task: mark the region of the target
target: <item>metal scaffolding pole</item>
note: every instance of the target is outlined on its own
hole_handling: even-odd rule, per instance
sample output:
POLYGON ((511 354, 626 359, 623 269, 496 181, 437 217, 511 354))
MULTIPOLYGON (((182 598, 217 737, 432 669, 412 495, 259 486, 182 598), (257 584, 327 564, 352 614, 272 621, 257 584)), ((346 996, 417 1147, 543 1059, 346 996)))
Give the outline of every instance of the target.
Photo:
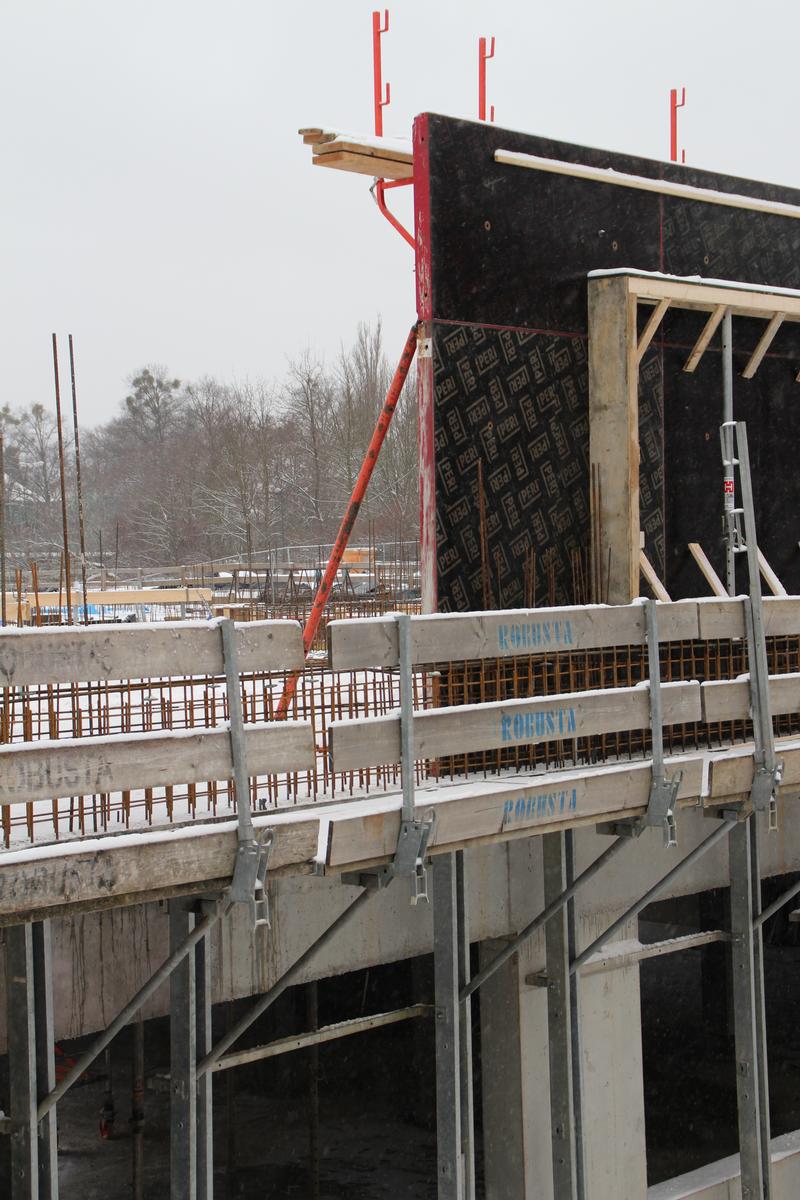
POLYGON ((465 1175, 463 1154, 459 982, 459 950, 457 876, 455 852, 435 856, 432 868, 435 1001, 437 1168, 438 1200, 465 1200, 465 1175))
MULTIPOLYGON (((572 1025, 573 1017, 571 1000, 572 984, 570 973, 569 905, 563 905, 548 921, 545 930, 548 1020, 548 1034, 553 1192, 554 1200, 578 1200, 578 1186, 575 1123, 575 1111, 580 1099, 574 1090, 572 1025)), ((545 904, 549 905, 565 891, 568 885, 567 870, 566 835, 563 831, 543 835, 542 842, 545 904)))
POLYGON ((556 913, 575 896, 579 889, 595 877, 612 858, 631 840, 627 837, 620 836, 583 872, 571 882, 561 895, 555 898, 513 938, 508 942, 493 960, 489 963, 471 980, 461 989, 461 1000, 465 999, 476 991, 489 978, 507 962, 520 947, 526 941, 556 913))
MULTIPOLYGON (((468 996, 459 1006, 461 1129, 464 1164, 464 1200, 475 1200, 474 1108, 472 1058, 472 1027, 471 1000, 468 996)), ((456 876, 456 913, 458 940, 458 995, 470 979, 470 942, 465 850, 455 852, 456 876)))
POLYGON ((40 1200, 39 1169, 37 1138, 37 1081, 34 966, 32 925, 13 925, 6 930, 6 989, 10 1117, 12 1124, 10 1140, 11 1164, 11 1200, 40 1200))
MULTIPOLYGON (((196 1070, 197 1054, 196 1043, 197 1025, 195 968, 194 953, 189 953, 177 964, 170 977, 170 1200, 197 1200, 197 1085, 196 1070)), ((184 943, 193 930, 195 919, 183 900, 169 901, 169 927, 170 949, 172 954, 184 943)))
MULTIPOLYGON (((37 1096, 47 1095, 55 1085, 55 1040, 53 1018, 53 986, 50 921, 43 921, 32 924, 37 1086, 37 1096)), ((58 1200, 57 1123, 57 1110, 53 1107, 40 1123, 38 1133, 39 1177, 39 1200, 58 1200)))
MULTIPOLYGON (((197 1080, 197 1200, 213 1200, 213 1074, 209 1072, 197 1080)), ((194 952, 195 964, 196 1032, 196 1056, 203 1057, 211 1050, 213 1042, 212 1018, 211 946, 209 937, 205 937, 198 943, 194 952)))
POLYGON ((755 951, 755 941, 760 939, 760 930, 753 937, 754 900, 753 821, 751 817, 739 823, 732 832, 729 844, 731 888, 731 914, 734 1022, 742 1200, 769 1200, 769 1112, 763 1112, 766 1080, 761 1078, 760 1064, 763 1047, 763 1010, 757 998, 763 984, 760 957, 755 951))

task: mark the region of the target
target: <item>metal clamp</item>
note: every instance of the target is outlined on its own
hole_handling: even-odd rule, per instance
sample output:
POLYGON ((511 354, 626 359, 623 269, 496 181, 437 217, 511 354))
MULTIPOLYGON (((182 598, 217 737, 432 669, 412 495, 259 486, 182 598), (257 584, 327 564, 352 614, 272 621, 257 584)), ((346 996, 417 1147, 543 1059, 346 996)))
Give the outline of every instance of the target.
POLYGON ((662 826, 665 847, 677 846, 675 809, 682 776, 681 770, 669 779, 666 774, 664 760, 659 645, 657 626, 656 600, 647 599, 645 607, 650 697, 650 715, 652 750, 652 780, 647 811, 641 819, 642 827, 662 826))
POLYGON ((244 903, 249 904, 253 928, 270 925, 266 881, 268 861, 274 838, 274 831, 268 828, 256 833, 252 821, 249 780, 242 708, 235 625, 231 619, 221 619, 220 624, 228 706, 229 728, 237 806, 237 852, 229 898, 232 903, 244 903))
POLYGON ((412 885, 411 905, 429 901, 426 865, 427 847, 435 825, 435 812, 431 809, 420 821, 416 812, 414 771, 415 767, 413 724, 414 717, 410 617, 404 613, 395 613, 397 623, 400 694, 400 720, 402 807, 399 836, 393 860, 390 864, 362 872, 343 875, 342 882, 369 887, 385 887, 396 877, 410 878, 412 885))
POLYGON ((783 777, 783 764, 776 759, 769 684, 769 676, 752 483, 746 427, 744 422, 729 422, 722 426, 724 446, 725 433, 729 430, 730 449, 729 454, 733 465, 738 466, 742 498, 742 508, 749 581, 749 597, 744 603, 751 706, 755 752, 755 767, 750 799, 753 811, 768 811, 768 826, 770 831, 777 830, 777 790, 783 777), (735 458, 732 452, 735 438, 735 458))

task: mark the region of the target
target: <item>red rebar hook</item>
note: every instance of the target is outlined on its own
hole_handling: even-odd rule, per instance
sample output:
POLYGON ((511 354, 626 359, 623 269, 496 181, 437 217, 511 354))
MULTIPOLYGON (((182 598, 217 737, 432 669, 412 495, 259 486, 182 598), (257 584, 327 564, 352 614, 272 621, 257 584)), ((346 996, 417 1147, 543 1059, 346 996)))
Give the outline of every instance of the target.
MULTIPOLYGON (((372 11, 373 50, 374 124, 376 136, 383 137, 383 108, 391 103, 390 83, 386 82, 384 94, 382 71, 381 36, 389 30, 389 11, 385 8, 382 22, 380 11, 372 11)), ((385 189, 412 184, 414 179, 387 181, 377 177, 371 191, 382 214, 412 248, 416 247, 415 239, 389 210, 385 201, 385 189)))
MULTIPOLYGON (((478 56, 478 118, 482 121, 487 121, 486 108, 486 62, 495 56, 495 37, 491 36, 490 47, 487 52, 487 40, 484 36, 479 39, 478 56)), ((494 122, 495 116, 495 107, 491 104, 489 121, 494 122)))
MULTIPOLYGON (((670 159, 674 162, 678 162, 678 140, 677 127, 678 121, 677 114, 677 110, 685 106, 686 98, 686 91, 685 87, 681 89, 681 101, 677 99, 677 89, 673 88, 670 92, 670 159)), ((681 162, 685 164, 685 149, 681 150, 681 162)))
POLYGON ((382 77, 381 37, 389 28, 389 12, 386 8, 382 24, 379 10, 372 13, 373 47, 374 105, 374 126, 376 136, 383 136, 383 119, 382 110, 391 102, 389 82, 387 83, 384 96, 382 77))

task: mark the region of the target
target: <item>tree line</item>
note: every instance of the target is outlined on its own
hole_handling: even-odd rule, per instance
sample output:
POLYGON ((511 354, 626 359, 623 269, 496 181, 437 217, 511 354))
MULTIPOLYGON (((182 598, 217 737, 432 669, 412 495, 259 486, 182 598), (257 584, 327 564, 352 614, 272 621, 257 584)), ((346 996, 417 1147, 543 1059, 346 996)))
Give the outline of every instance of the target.
MULTIPOLYGON (((279 546, 329 544, 336 534, 392 377, 379 323, 359 326, 355 340, 328 366, 308 349, 289 363, 281 380, 239 384, 207 378, 185 383, 160 365, 151 364, 134 371, 111 419, 80 434, 81 469, 87 558, 92 569, 121 567, 148 568, 256 556, 279 546)), ((8 569, 36 563, 51 576, 58 568, 63 545, 56 418, 52 404, 34 403, 28 409, 1 408, 0 421, 4 438, 5 538, 8 569)), ((411 371, 377 464, 353 540, 365 539, 368 520, 380 540, 415 539, 417 530, 418 484, 415 376, 411 371)), ((75 467, 70 419, 63 422, 71 556, 77 558, 78 538, 75 467)))

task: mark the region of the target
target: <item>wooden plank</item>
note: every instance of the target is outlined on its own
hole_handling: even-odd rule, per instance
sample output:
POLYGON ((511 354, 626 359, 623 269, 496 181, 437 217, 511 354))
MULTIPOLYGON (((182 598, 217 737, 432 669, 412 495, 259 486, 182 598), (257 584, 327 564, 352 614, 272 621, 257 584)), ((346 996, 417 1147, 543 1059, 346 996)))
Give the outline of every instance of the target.
POLYGON ((670 602, 670 597, 643 549, 639 553, 640 570, 642 575, 650 587, 656 599, 665 602, 670 602))
MULTIPOLYGON (((739 747, 733 747, 726 751, 711 755, 708 776, 708 804, 714 804, 747 796, 751 789, 754 772, 753 744, 739 747)), ((777 758, 785 765, 780 795, 796 795, 800 782, 800 742, 793 740, 777 740, 776 747, 777 758)))
POLYGON ((314 155, 321 155, 333 153, 345 152, 387 161, 394 163, 404 163, 408 165, 413 165, 413 155, 411 151, 404 151, 390 143, 379 145, 368 142, 363 142, 339 135, 332 139, 328 138, 312 147, 314 155))
MULTIPOLYGON (((651 767, 648 760, 615 766, 513 778, 480 780, 466 784, 441 785, 436 790, 422 789, 417 793, 417 814, 435 813, 436 820, 430 843, 432 848, 500 836, 516 831, 543 832, 559 823, 580 821, 588 817, 647 806, 651 782, 651 767)), ((397 805, 392 811, 364 811, 365 806, 353 805, 353 812, 332 818, 326 865, 333 870, 360 861, 370 861, 393 855, 399 833, 400 815, 397 805)), ((686 800, 699 798, 702 785, 703 755, 691 755, 667 760, 667 770, 683 770, 679 796, 686 800)))
POLYGON ((638 368, 669 307, 671 302, 667 297, 657 302, 644 328, 636 346, 635 361, 638 368))
POLYGON ((775 312, 767 326, 742 373, 743 378, 750 379, 754 376, 760 364, 785 318, 783 312, 775 312))
MULTIPOLYGON (((182 621, 147 624, 75 626, 56 628, 3 629, 0 633, 0 685, 5 686, 166 676, 219 675, 224 671, 219 627, 215 623, 182 621)), ((297 621, 244 622, 236 626, 240 671, 302 670, 304 659, 301 628, 297 621)))
MULTIPOLYGON (((639 603, 622 606, 592 606, 511 610, 493 612, 426 615, 411 617, 412 663, 420 664, 543 653, 581 651, 619 645, 645 644, 646 635, 644 607, 639 603)), ((391 616, 333 621, 328 626, 328 642, 331 667, 335 670, 397 667, 398 661, 397 621, 391 616)), ((680 601, 658 606, 658 628, 660 641, 691 640, 700 636, 695 601, 680 601)))
MULTIPOLYGON (((209 588, 195 587, 87 590, 87 604, 97 606, 115 606, 132 607, 154 605, 209 604, 213 598, 213 590, 209 588)), ((62 592, 39 592, 39 608, 51 608, 66 607, 66 594, 62 592)), ((83 592, 74 588, 71 594, 71 607, 83 609, 83 592)), ((23 597, 31 607, 35 607, 35 598, 32 592, 26 592, 23 597)), ((7 592, 7 603, 17 598, 7 592)))
MULTIPOLYGON (((750 678, 746 676, 735 680, 707 681, 701 685, 702 695, 703 720, 709 723, 723 721, 747 719, 750 715, 750 678)), ((800 711, 800 673, 788 673, 770 676, 769 682, 771 708, 774 716, 800 711)))
MULTIPOLYGON (((742 599, 708 600, 698 601, 699 638, 706 640, 725 638, 744 638, 745 632, 742 599)), ((765 631, 767 636, 800 636, 800 597, 765 597, 763 603, 765 631)))
POLYGON ((712 311, 686 363, 683 368, 684 372, 690 373, 694 372, 728 309, 727 305, 719 304, 712 311))
MULTIPOLYGON (((436 709, 414 713, 414 743, 416 756, 421 759, 569 739, 596 734, 644 728, 649 724, 649 690, 643 686, 436 709)), ((332 768, 338 772, 400 761, 400 714, 372 718, 331 722, 328 730, 332 768)), ((662 700, 665 725, 701 720, 700 684, 693 682, 662 684, 662 700)))
MULTIPOLYGON (((202 892, 204 882, 228 883, 232 877, 237 845, 236 824, 228 821, 221 827, 215 823, 169 830, 152 830, 146 837, 121 835, 82 839, 80 843, 46 848, 49 855, 36 857, 33 850, 0 853, 0 920, 4 923, 27 912, 45 912, 49 908, 78 907, 83 910, 106 906, 109 901, 146 903, 149 893, 177 893, 191 889, 202 892)), ((317 849, 319 817, 306 811, 293 813, 294 821, 283 823, 279 814, 253 818, 257 829, 268 825, 275 831, 270 857, 270 873, 300 873, 314 858, 317 849)))
POLYGON ((348 151, 329 151, 324 154, 316 155, 312 158, 313 165, 337 169, 387 179, 409 179, 413 177, 413 165, 404 161, 384 158, 378 159, 365 153, 356 153, 348 151))
POLYGON ((636 302, 629 296, 627 276, 588 279, 589 341, 589 417, 590 463, 599 472, 600 492, 600 513, 592 513, 592 519, 601 529, 602 544, 594 549, 601 563, 606 564, 610 552, 611 567, 608 600, 615 604, 629 604, 639 593, 639 494, 638 371, 635 361, 636 321, 636 302))
MULTIPOLYGON (((777 312, 783 313, 785 320, 800 321, 800 292, 789 294, 766 287, 762 290, 737 287, 735 281, 697 282, 691 280, 662 278, 652 275, 631 273, 616 277, 627 279, 630 294, 639 300, 656 302, 667 297, 675 307, 713 312, 719 305, 726 305, 735 316, 771 317, 777 312)), ((612 278, 593 274, 589 278, 612 278)), ((800 217, 800 206, 796 211, 800 217)))
MULTIPOLYGON (((0 805, 21 802, 231 778, 233 774, 230 739, 227 728, 198 731, 175 731, 11 744, 0 747, 0 805)), ((310 721, 295 721, 246 725, 245 729, 248 772, 251 776, 309 768, 314 764, 314 738, 310 721)))
POLYGON ((688 548, 715 596, 728 599, 725 587, 707 557, 700 543, 689 543, 688 548))
POLYGON ((760 572, 771 591, 774 596, 783 597, 787 596, 786 589, 764 556, 763 551, 759 548, 757 552, 760 572))

